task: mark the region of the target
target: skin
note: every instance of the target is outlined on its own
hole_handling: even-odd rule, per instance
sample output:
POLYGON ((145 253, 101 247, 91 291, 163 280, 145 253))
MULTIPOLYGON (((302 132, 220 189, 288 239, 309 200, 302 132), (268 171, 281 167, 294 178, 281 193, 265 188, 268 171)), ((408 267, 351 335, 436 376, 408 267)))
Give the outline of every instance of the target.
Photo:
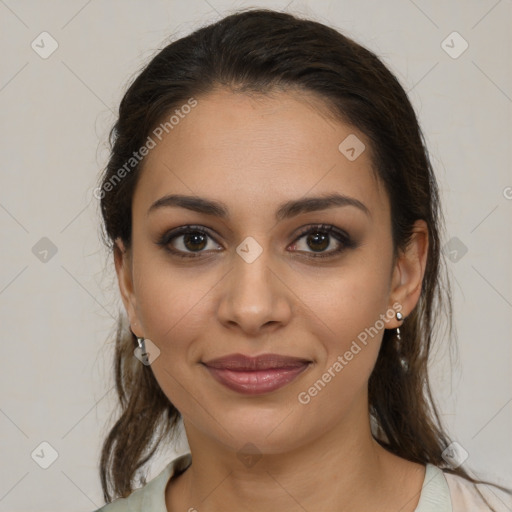
MULTIPOLYGON (((281 510, 396 511, 407 512, 416 509, 426 468, 396 456, 379 446, 370 433, 367 384, 378 355, 383 329, 307 404, 299 403, 297 394, 308 390, 349 348, 358 335, 398 303, 405 318, 418 302, 426 262, 428 242, 426 222, 417 220, 409 248, 394 261, 389 201, 384 188, 373 176, 370 143, 357 129, 327 116, 324 104, 312 94, 280 91, 266 96, 251 96, 220 89, 198 99, 198 105, 149 152, 134 195, 132 217, 132 246, 128 251, 118 239, 114 260, 122 297, 134 334, 151 340, 161 351, 151 368, 161 388, 182 415, 194 464, 166 487, 166 506, 172 512, 194 508, 201 512, 281 510), (249 396, 234 392, 217 383, 200 362, 234 353, 257 355, 270 352, 309 359, 312 365, 287 386, 265 395, 249 396), (351 205, 304 213, 276 222, 275 211, 285 201, 334 192, 357 198, 369 209, 369 215, 351 205), (297 236, 300 228, 323 222, 345 230, 357 244, 329 258, 313 258, 324 247, 297 236), (223 202, 231 215, 226 219, 177 207, 160 208, 148 214, 148 209, 158 199, 170 193, 198 196, 223 202), (181 235, 169 245, 185 252, 202 251, 201 258, 174 257, 156 242, 162 234, 188 223, 208 227, 212 236, 186 246, 181 235), (366 149, 355 161, 349 161, 337 147, 351 133, 365 143, 366 149), (249 264, 235 250, 250 235, 261 246, 262 254, 249 264), (250 468, 238 458, 250 442, 262 457, 250 468)), ((393 315, 384 327, 392 330, 401 324, 393 315)), ((341 246, 332 235, 324 253, 341 246)))

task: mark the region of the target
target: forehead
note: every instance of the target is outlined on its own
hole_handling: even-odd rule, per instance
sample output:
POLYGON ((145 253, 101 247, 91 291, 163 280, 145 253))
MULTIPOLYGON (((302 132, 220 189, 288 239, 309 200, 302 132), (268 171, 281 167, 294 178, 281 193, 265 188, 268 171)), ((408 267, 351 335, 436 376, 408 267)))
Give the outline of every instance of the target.
POLYGON ((278 91, 268 95, 250 95, 221 89, 196 99, 197 104, 174 118, 174 124, 168 125, 160 139, 153 137, 156 144, 146 157, 133 201, 146 209, 163 195, 173 193, 193 195, 220 200, 240 215, 244 206, 253 213, 274 210, 275 204, 309 195, 317 195, 337 192, 357 198, 379 215, 388 210, 387 198, 372 169, 371 149, 367 138, 357 129, 334 118, 328 111, 328 106, 311 93, 278 91))

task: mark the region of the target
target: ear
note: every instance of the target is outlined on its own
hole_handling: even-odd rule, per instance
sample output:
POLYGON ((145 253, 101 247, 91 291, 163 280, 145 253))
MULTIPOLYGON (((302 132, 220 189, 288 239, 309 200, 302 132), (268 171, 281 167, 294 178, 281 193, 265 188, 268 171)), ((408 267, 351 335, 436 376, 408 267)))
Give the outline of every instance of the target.
MULTIPOLYGON (((390 306, 398 302, 402 307, 401 311, 404 317, 407 317, 417 304, 421 293, 423 279, 427 261, 429 241, 428 236, 428 228, 425 220, 417 220, 414 225, 410 241, 405 250, 399 252, 396 260, 392 278, 390 297, 390 306)), ((392 328, 399 327, 401 323, 393 318, 388 324, 388 328, 392 328)))
POLYGON ((132 262, 131 251, 126 249, 121 239, 117 238, 114 245, 114 256, 115 268, 118 280, 119 287, 123 303, 130 323, 131 329, 136 336, 143 337, 140 324, 137 315, 136 300, 133 283, 132 262))

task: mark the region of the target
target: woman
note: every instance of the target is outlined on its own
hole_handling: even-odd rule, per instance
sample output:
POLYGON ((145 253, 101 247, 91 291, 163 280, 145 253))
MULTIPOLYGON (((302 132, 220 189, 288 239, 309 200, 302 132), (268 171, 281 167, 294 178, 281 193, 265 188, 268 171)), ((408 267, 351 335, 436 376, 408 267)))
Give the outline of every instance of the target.
POLYGON ((414 112, 401 85, 375 55, 338 32, 319 23, 268 10, 249 10, 233 14, 167 46, 149 63, 125 93, 112 134, 112 154, 98 191, 108 244, 112 251, 128 322, 119 321, 116 345, 116 380, 122 413, 103 444, 101 478, 106 502, 123 497, 100 510, 107 512, 130 510, 174 511, 390 511, 412 512, 494 510, 461 466, 465 452, 445 434, 430 395, 426 363, 440 313, 451 309, 440 253, 441 218, 437 186, 414 112), (171 461, 157 477, 133 493, 135 472, 148 462, 162 441, 171 439, 182 419, 191 452, 171 461))

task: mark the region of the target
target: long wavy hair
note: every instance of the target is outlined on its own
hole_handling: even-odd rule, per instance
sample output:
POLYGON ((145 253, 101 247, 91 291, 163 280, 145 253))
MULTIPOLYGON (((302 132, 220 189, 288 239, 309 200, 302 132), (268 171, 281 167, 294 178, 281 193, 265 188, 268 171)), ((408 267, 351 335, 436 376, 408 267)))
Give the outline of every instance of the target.
MULTIPOLYGON (((158 52, 131 83, 120 103, 118 117, 110 133, 110 157, 99 183, 101 212, 104 224, 103 238, 112 255, 117 249, 115 239, 121 239, 128 251, 131 246, 132 199, 143 161, 134 163, 133 156, 147 141, 153 130, 179 107, 220 87, 235 92, 270 94, 273 90, 306 91, 320 97, 334 117, 359 129, 370 141, 374 168, 389 197, 391 208, 392 233, 395 255, 409 243, 414 222, 420 218, 427 222, 429 239, 428 256, 419 302, 401 326, 402 344, 397 348, 395 330, 385 330, 379 355, 369 381, 369 412, 374 425, 373 434, 379 443, 397 456, 421 464, 431 463, 476 483, 485 483, 475 479, 462 467, 452 468, 441 455, 451 442, 442 425, 430 389, 427 365, 432 344, 441 320, 446 320, 447 341, 452 335, 450 286, 440 244, 444 227, 436 181, 423 137, 413 108, 402 86, 375 54, 327 25, 289 14, 265 9, 240 10, 171 43, 158 52)), ((136 483, 137 472, 152 458, 160 444, 174 441, 181 414, 162 392, 150 367, 139 363, 133 355, 136 339, 123 317, 119 316, 115 342, 115 381, 121 412, 102 445, 100 475, 105 501, 129 495, 135 487, 146 483, 144 476, 136 483)))

